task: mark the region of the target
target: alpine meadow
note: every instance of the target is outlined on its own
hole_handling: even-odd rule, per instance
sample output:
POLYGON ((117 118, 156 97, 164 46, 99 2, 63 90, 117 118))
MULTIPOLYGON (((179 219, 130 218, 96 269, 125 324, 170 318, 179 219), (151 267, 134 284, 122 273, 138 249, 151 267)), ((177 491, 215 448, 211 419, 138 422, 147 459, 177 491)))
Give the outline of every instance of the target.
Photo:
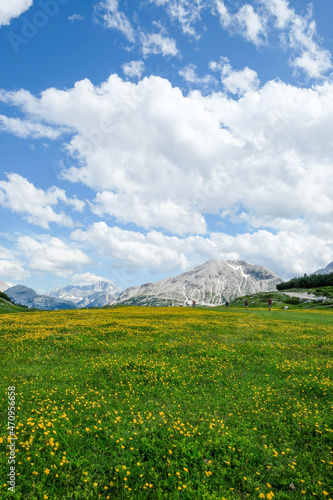
MULTIPOLYGON (((333 494, 332 332, 332 312, 320 311, 223 308, 118 307, 105 309, 1 314, 1 395, 2 431, 0 440, 4 445, 8 435, 5 413, 7 387, 15 387, 17 408, 15 434, 17 469, 15 498, 36 500, 85 499, 175 499, 238 500, 263 498, 285 500, 317 497, 331 499, 333 494)), ((5 480, 0 487, 0 499, 13 498, 5 480)), ((8 454, 1 453, 1 469, 6 471, 8 454)))
POLYGON ((0 500, 333 500, 333 0, 0 0, 0 500))

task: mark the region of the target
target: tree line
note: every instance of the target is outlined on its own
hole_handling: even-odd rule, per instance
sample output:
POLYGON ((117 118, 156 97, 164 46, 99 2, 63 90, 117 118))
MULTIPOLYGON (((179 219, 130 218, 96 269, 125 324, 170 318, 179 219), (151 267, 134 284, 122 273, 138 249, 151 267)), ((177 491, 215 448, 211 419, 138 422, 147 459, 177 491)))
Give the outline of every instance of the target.
POLYGON ((12 302, 13 303, 12 299, 6 294, 4 292, 0 292, 0 298, 1 298, 9 302, 12 302))
POLYGON ((277 290, 282 290, 294 288, 313 288, 320 287, 333 286, 333 272, 328 274, 323 274, 307 276, 306 273, 303 277, 297 278, 295 277, 288 281, 277 285, 277 290))

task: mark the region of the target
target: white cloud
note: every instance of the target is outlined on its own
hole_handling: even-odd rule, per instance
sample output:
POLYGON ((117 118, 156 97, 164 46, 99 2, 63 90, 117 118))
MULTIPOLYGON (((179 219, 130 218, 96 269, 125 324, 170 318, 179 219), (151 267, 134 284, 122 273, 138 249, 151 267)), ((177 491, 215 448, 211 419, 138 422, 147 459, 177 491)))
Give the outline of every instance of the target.
POLYGON ((0 245, 0 280, 6 281, 8 286, 14 286, 7 281, 11 279, 20 280, 29 277, 30 273, 24 269, 23 264, 17 260, 16 250, 9 250, 0 245))
POLYGON ((249 91, 253 91, 258 89, 260 83, 258 77, 257 73, 253 70, 247 67, 244 69, 239 71, 233 70, 227 58, 221 57, 219 62, 211 61, 209 66, 211 70, 216 71, 221 71, 221 81, 228 92, 235 94, 242 95, 249 91))
POLYGON ((182 28, 183 33, 193 37, 198 38, 198 35, 196 31, 196 25, 201 19, 201 11, 208 7, 210 3, 204 0, 150 0, 151 3, 154 3, 159 6, 165 6, 168 14, 172 20, 177 20, 180 24, 182 28))
POLYGON ((155 231, 150 232, 146 235, 131 231, 123 230, 117 227, 109 227, 104 223, 96 223, 85 230, 77 230, 72 233, 71 237, 75 240, 95 248, 99 254, 110 259, 113 266, 120 266, 128 268, 147 268, 151 273, 166 272, 182 272, 209 259, 235 260, 244 259, 254 264, 264 265, 278 274, 285 278, 315 270, 325 263, 333 261, 333 238, 329 239, 332 246, 328 247, 322 239, 308 233, 302 229, 293 234, 283 231, 273 234, 265 230, 234 236, 221 233, 212 233, 210 237, 190 236, 185 238, 169 237, 155 231), (313 253, 313 248, 319 250, 313 253))
POLYGON ((286 0, 261 0, 264 4, 268 8, 270 12, 276 19, 276 26, 280 29, 284 29, 291 21, 294 15, 294 11, 289 7, 289 2, 286 0))
POLYGON ((67 215, 63 213, 56 213, 51 206, 57 205, 61 202, 72 207, 78 211, 82 211, 85 203, 75 198, 70 199, 66 196, 65 191, 54 186, 46 191, 37 188, 25 178, 15 173, 7 174, 8 181, 0 181, 0 204, 16 213, 22 214, 27 221, 48 229, 50 222, 54 222, 60 225, 70 227, 74 226, 72 219, 67 215))
POLYGON ((0 279, 7 282, 9 286, 8 280, 20 280, 29 277, 30 273, 22 267, 22 264, 13 260, 0 259, 0 279))
POLYGON ((74 14, 70 16, 69 15, 68 20, 69 20, 73 22, 77 21, 81 21, 85 19, 84 18, 82 15, 76 14, 74 14))
POLYGON ((321 262, 330 262, 333 258, 333 239, 331 239, 331 246, 327 246, 327 243, 320 238, 306 232, 300 232, 292 233, 283 231, 273 234, 265 230, 260 230, 254 233, 231 236, 220 233, 216 233, 210 236, 217 247, 222 249, 222 254, 225 258, 238 259, 243 258, 252 263, 261 265, 264 263, 265 267, 273 270, 283 278, 287 279, 295 275, 302 275, 317 270, 321 262), (316 247, 316 252, 312 251, 316 247))
POLYGON ((235 14, 230 13, 225 4, 224 0, 216 0, 217 13, 223 28, 227 29, 233 33, 239 34, 249 41, 258 46, 266 41, 266 34, 267 30, 266 25, 266 20, 265 16, 260 14, 254 10, 253 6, 248 4, 243 5, 235 14))
MULTIPOLYGON (((165 36, 164 32, 159 23, 154 22, 162 30, 158 33, 148 33, 147 31, 139 29, 136 31, 124 13, 119 10, 119 4, 118 0, 105 0, 96 4, 96 11, 101 17, 106 28, 118 30, 126 37, 129 42, 133 43, 137 43, 141 45, 141 51, 144 58, 152 54, 155 55, 160 54, 164 56, 177 56, 179 52, 176 46, 176 41, 172 38, 165 36)), ((142 67, 134 62, 133 66, 128 65, 123 65, 124 72, 130 77, 134 70, 136 77, 139 73, 142 74, 142 67)))
POLYGON ((296 68, 302 70, 311 78, 322 78, 332 67, 331 55, 329 51, 321 47, 316 28, 316 24, 312 17, 313 17, 311 9, 306 16, 301 16, 297 14, 293 8, 289 7, 287 0, 260 0, 268 12, 275 20, 275 26, 287 35, 283 39, 288 48, 292 50, 292 56, 289 63, 296 68))
POLYGON ((123 230, 117 227, 110 228, 103 222, 93 224, 87 231, 79 230, 74 231, 71 236, 74 240, 85 243, 96 248, 98 252, 102 255, 110 257, 115 263, 130 268, 143 267, 149 269, 150 272, 170 271, 176 269, 185 270, 188 265, 187 258, 178 250, 179 242, 178 238, 165 236, 160 233, 153 231, 146 236, 137 232, 123 230))
POLYGON ((134 43, 136 38, 135 31, 130 22, 124 13, 118 10, 118 0, 106 0, 97 4, 96 9, 100 13, 104 23, 105 27, 112 29, 118 30, 126 37, 128 41, 134 43))
POLYGON ((9 25, 12 19, 19 17, 23 13, 29 9, 33 4, 33 0, 0 0, 0 27, 3 26, 9 25))
POLYGON ((176 45, 176 41, 170 37, 164 36, 160 33, 141 33, 142 53, 144 57, 146 57, 151 54, 161 54, 164 56, 178 56, 179 52, 176 45))
POLYGON ((250 41, 256 45, 260 45, 263 41, 263 37, 266 33, 266 29, 264 19, 256 13, 251 5, 244 5, 238 12, 235 16, 235 20, 242 31, 245 38, 250 41))
POLYGON ((97 194, 95 201, 91 206, 93 212, 99 216, 110 215, 115 217, 118 221, 127 223, 132 222, 138 226, 147 229, 160 227, 177 234, 184 234, 188 233, 190 223, 191 232, 202 233, 206 233, 207 228, 204 217, 198 213, 194 213, 190 205, 186 208, 185 204, 175 202, 169 199, 163 200, 142 200, 136 194, 130 198, 127 196, 116 194, 109 191, 105 191, 97 194))
POLYGON ((29 269, 39 272, 50 272, 58 276, 66 277, 71 275, 74 270, 78 270, 82 265, 91 263, 89 257, 79 249, 72 246, 66 245, 63 241, 58 238, 47 236, 41 237, 41 239, 37 240, 27 236, 17 238, 19 250, 29 259, 29 269))
MULTIPOLYGON (((132 222, 146 229, 161 227, 174 234, 206 233, 203 214, 221 214, 221 221, 249 216, 244 220, 251 229, 269 228, 280 233, 289 232, 292 237, 298 230, 294 220, 303 220, 304 234, 322 241, 320 248, 329 253, 333 231, 333 201, 331 191, 333 180, 331 145, 333 133, 333 83, 329 82, 307 89, 272 81, 237 98, 231 98, 220 92, 204 96, 196 90, 185 96, 165 79, 152 76, 137 83, 125 82, 113 74, 107 81, 96 87, 87 79, 77 83, 74 88, 63 91, 53 89, 45 90, 38 99, 26 92, 2 93, 2 98, 21 109, 28 117, 35 116, 54 126, 64 126, 76 131, 67 147, 69 152, 78 159, 77 166, 64 170, 64 176, 74 182, 82 182, 96 191, 96 198, 91 206, 97 215, 112 215, 122 222, 132 222)), ((298 257, 296 252, 288 266, 293 269, 297 264, 298 257)))
POLYGON ((179 71, 180 76, 185 79, 188 83, 193 83, 200 87, 208 87, 213 86, 217 84, 217 80, 211 75, 206 75, 202 77, 198 76, 196 70, 197 70, 197 66, 193 64, 188 64, 188 65, 183 68, 183 69, 179 71))
POLYGON ((226 7, 224 0, 216 0, 216 10, 223 28, 240 35, 257 46, 267 43, 271 34, 278 32, 280 36, 281 47, 285 50, 291 51, 290 64, 299 70, 304 71, 306 75, 312 78, 323 78, 332 67, 331 53, 322 47, 316 29, 316 24, 312 17, 311 9, 306 16, 297 15, 287 0, 261 0, 256 4, 257 10, 256 12, 251 4, 245 4, 238 11, 233 12, 226 7))
POLYGON ((0 259, 6 259, 10 260, 14 258, 13 253, 13 252, 7 249, 0 245, 0 259))
POLYGON ((301 54, 291 60, 291 65, 302 70, 311 78, 322 78, 332 67, 331 55, 329 51, 321 48, 315 40, 317 36, 316 31, 316 26, 314 21, 294 15, 289 35, 290 45, 296 52, 301 54))
POLYGON ((22 120, 18 118, 10 118, 0 114, 0 131, 3 131, 11 133, 19 137, 24 138, 32 137, 33 138, 42 138, 42 137, 54 140, 59 138, 62 132, 61 130, 50 127, 37 122, 22 120))
POLYGON ((123 71, 125 75, 131 78, 136 78, 140 79, 144 73, 145 71, 145 65, 143 61, 141 60, 137 60, 139 61, 132 61, 128 63, 123 64, 122 67, 123 71))

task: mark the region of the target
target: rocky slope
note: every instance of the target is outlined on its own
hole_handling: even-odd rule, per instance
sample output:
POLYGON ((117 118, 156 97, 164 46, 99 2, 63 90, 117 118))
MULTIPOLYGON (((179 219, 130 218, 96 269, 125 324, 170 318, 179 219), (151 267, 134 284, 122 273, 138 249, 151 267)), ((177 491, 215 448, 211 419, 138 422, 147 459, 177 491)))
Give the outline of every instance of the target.
POLYGON ((114 303, 119 303, 131 305, 142 305, 165 306, 171 301, 173 305, 191 305, 193 300, 202 305, 219 305, 243 295, 276 290, 276 285, 284 281, 274 273, 263 266, 253 265, 245 261, 227 261, 211 260, 188 272, 156 282, 129 288, 123 291, 114 303))

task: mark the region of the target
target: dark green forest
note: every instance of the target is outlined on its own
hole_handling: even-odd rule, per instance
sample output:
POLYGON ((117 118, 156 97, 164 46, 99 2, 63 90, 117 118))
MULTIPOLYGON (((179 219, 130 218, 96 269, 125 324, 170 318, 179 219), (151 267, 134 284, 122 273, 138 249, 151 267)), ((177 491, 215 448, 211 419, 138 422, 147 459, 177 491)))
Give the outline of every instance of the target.
POLYGON ((333 286, 333 273, 328 274, 324 274, 314 275, 309 276, 305 275, 303 277, 297 278, 295 277, 288 281, 277 285, 277 290, 283 290, 297 288, 313 288, 320 287, 333 286))
POLYGON ((4 293, 5 292, 0 292, 0 298, 1 298, 9 302, 12 302, 11 298, 4 293))

